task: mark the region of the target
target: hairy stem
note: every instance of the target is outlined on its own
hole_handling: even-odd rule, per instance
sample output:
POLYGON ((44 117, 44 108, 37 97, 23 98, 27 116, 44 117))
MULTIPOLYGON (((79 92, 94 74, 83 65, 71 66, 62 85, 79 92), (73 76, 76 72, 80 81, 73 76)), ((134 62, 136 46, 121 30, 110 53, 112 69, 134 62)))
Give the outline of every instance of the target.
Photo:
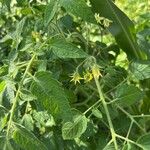
POLYGON ((95 81, 98 91, 99 95, 103 105, 107 118, 110 129, 111 134, 112 138, 115 148, 115 150, 118 150, 118 147, 116 138, 116 134, 114 129, 113 124, 111 120, 110 114, 108 109, 107 104, 105 100, 105 98, 102 91, 101 87, 99 83, 98 78, 94 77, 95 81))
MULTIPOLYGON (((14 115, 15 110, 19 97, 20 91, 22 87, 23 83, 30 68, 32 63, 33 62, 36 55, 34 54, 28 64, 21 80, 19 84, 19 86, 13 101, 13 104, 10 111, 10 117, 8 121, 8 124, 6 132, 6 139, 8 142, 9 136, 9 134, 10 130, 14 115)), ((4 150, 6 149, 6 143, 4 146, 4 150)))

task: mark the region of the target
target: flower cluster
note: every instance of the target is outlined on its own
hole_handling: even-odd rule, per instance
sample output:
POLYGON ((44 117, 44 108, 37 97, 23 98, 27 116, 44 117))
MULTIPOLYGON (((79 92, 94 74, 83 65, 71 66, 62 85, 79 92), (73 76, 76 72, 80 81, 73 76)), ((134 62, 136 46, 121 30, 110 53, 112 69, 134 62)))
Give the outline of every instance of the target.
POLYGON ((76 85, 78 81, 79 84, 80 82, 80 80, 84 80, 85 83, 89 82, 94 78, 99 79, 99 77, 103 76, 101 75, 99 66, 96 64, 95 64, 91 67, 92 68, 87 70, 83 73, 83 77, 82 78, 78 71, 77 69, 70 77, 72 78, 71 81, 72 83, 73 81, 76 85))
POLYGON ((107 27, 105 28, 109 27, 109 26, 112 22, 112 21, 104 17, 101 17, 98 13, 94 13, 96 14, 94 15, 97 22, 98 23, 103 23, 104 27, 107 27))

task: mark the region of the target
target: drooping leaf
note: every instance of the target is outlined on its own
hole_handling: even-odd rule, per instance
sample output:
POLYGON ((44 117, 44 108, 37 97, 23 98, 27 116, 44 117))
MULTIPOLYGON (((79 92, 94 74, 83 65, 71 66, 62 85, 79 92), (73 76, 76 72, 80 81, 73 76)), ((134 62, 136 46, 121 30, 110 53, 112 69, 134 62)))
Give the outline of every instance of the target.
POLYGON ((93 14, 90 7, 88 7, 85 1, 86 0, 60 0, 60 4, 65 8, 67 12, 72 14, 78 17, 80 17, 85 21, 92 23, 94 23, 95 25, 96 22, 93 14))
POLYGON ((53 78, 51 74, 48 72, 37 72, 35 75, 35 79, 36 79, 33 83, 31 87, 31 90, 34 95, 37 96, 38 101, 41 103, 41 104, 48 112, 56 117, 61 118, 65 120, 65 119, 69 119, 71 116, 71 112, 69 104, 65 94, 64 90, 59 82, 53 78))
POLYGON ((16 143, 22 148, 28 150, 48 150, 48 149, 35 135, 30 132, 25 128, 22 126, 18 124, 15 124, 15 131, 13 133, 13 138, 16 143))
POLYGON ((150 133, 147 134, 140 137, 139 138, 137 141, 137 143, 141 145, 143 148, 143 150, 150 150, 150 133))
POLYGON ((70 139, 79 138, 85 131, 87 127, 87 118, 83 115, 76 115, 73 120, 73 122, 67 122, 63 125, 62 130, 62 135, 64 139, 70 139))
POLYGON ((75 45, 71 43, 69 43, 62 39, 56 39, 52 40, 50 45, 54 54, 59 57, 62 58, 84 58, 88 56, 83 50, 79 48, 75 45))
POLYGON ((123 84, 119 86, 116 90, 114 98, 115 98, 116 104, 118 104, 124 106, 129 106, 142 99, 144 95, 142 91, 136 87, 132 85, 123 84))
POLYGON ((137 61, 132 63, 131 64, 131 68, 130 66, 131 71, 136 78, 140 80, 142 80, 150 78, 150 62, 148 61, 137 61))
POLYGON ((111 1, 113 0, 90 0, 92 5, 93 11, 95 13, 99 13, 99 15, 108 19, 112 21, 108 29, 115 38, 117 42, 123 50, 127 53, 128 57, 128 58, 132 59, 137 58, 142 58, 141 53, 138 47, 135 36, 134 35, 134 25, 132 21, 111 1))
POLYGON ((47 26, 49 23, 53 18, 55 14, 58 9, 58 0, 50 0, 49 4, 47 4, 45 11, 44 17, 45 25, 47 26))

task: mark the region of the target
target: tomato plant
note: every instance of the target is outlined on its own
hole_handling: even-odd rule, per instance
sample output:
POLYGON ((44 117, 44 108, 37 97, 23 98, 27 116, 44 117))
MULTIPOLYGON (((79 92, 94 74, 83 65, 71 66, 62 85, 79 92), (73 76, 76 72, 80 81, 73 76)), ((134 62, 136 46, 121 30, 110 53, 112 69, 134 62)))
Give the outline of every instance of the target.
POLYGON ((85 150, 150 150, 150 20, 150 15, 149 10, 150 3, 146 0, 142 2, 138 0, 127 1, 97 0, 17 0, 0 0, 0 61, 0 150, 85 150), (134 16, 132 9, 136 11, 134 16))

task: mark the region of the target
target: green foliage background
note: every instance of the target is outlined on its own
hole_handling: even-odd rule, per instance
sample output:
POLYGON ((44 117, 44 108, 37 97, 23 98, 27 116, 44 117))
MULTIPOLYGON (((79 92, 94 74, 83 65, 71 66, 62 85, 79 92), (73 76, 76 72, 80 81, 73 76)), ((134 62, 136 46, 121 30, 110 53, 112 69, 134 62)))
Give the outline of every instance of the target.
POLYGON ((150 2, 147 0, 118 0, 114 1, 110 0, 56 0, 0 0, 0 150, 106 150, 150 150, 150 2))

